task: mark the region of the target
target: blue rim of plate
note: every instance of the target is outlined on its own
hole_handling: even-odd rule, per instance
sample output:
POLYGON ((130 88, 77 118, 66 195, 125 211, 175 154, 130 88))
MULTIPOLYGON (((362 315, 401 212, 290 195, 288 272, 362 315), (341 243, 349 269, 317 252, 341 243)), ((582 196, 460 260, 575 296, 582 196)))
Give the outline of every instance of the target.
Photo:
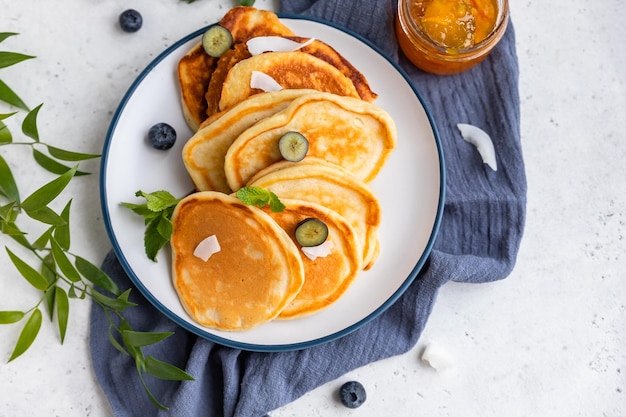
POLYGON ((444 208, 446 176, 442 145, 432 114, 406 72, 370 41, 349 29, 323 19, 293 14, 277 13, 279 18, 293 20, 306 20, 325 25, 343 32, 362 42, 390 63, 406 81, 421 104, 425 112, 433 133, 438 153, 440 182, 438 206, 432 230, 426 246, 421 256, 405 281, 383 304, 359 321, 333 334, 303 342, 286 344, 266 345, 247 343, 226 339, 194 326, 179 317, 152 295, 137 277, 120 248, 111 225, 111 221, 107 206, 106 179, 105 175, 108 161, 108 149, 120 117, 127 103, 147 75, 167 56, 184 44, 199 36, 216 23, 204 27, 182 38, 164 50, 141 72, 124 95, 111 121, 103 147, 100 169, 100 198, 105 226, 114 251, 122 267, 133 284, 150 303, 162 314, 184 329, 200 337, 228 347, 249 351, 266 352, 279 352, 305 349, 324 344, 348 335, 380 315, 399 299, 419 274, 430 254, 439 230, 444 208))

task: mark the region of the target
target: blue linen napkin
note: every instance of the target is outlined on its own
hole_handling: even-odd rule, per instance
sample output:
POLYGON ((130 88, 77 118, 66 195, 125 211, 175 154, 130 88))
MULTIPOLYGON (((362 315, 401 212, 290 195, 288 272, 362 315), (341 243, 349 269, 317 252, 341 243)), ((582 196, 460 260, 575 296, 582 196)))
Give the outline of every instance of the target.
MULTIPOLYGON (((183 368, 195 377, 196 381, 176 383, 148 380, 157 398, 171 408, 167 413, 158 412, 147 398, 136 375, 133 362, 113 348, 107 340, 108 321, 97 305, 92 309, 90 344, 94 370, 116 416, 189 416, 260 417, 315 388, 356 368, 381 359, 404 353, 414 347, 427 321, 440 287, 450 280, 477 283, 505 279, 514 266, 525 222, 526 182, 520 139, 520 120, 518 86, 518 68, 513 27, 511 23, 502 40, 486 61, 468 72, 452 76, 438 76, 427 74, 413 67, 399 51, 393 28, 397 0, 341 1, 319 0, 281 1, 281 11, 317 17, 345 26, 373 42, 407 72, 433 114, 442 140, 447 170, 446 199, 442 223, 432 252, 421 273, 400 299, 376 319, 341 339, 305 350, 275 353, 248 352, 222 346, 195 336, 180 328, 157 311, 134 289, 131 299, 140 305, 127 311, 127 317, 134 329, 144 331, 174 331, 175 335, 149 348, 150 354, 183 368), (497 173, 486 167, 474 146, 462 141, 456 123, 469 123, 486 130, 493 139, 498 161, 497 173)), ((112 251, 104 260, 102 267, 122 288, 133 287, 112 251)))

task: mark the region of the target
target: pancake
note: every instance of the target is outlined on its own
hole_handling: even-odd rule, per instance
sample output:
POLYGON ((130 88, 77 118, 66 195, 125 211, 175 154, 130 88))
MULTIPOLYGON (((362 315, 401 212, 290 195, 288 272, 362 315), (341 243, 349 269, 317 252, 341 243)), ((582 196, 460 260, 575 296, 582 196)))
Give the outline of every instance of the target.
POLYGON ((281 161, 259 172, 247 185, 266 189, 272 191, 281 199, 296 199, 314 202, 336 212, 345 218, 353 228, 362 246, 362 256, 364 269, 369 269, 373 264, 379 252, 378 247, 378 230, 381 218, 380 204, 372 189, 364 182, 343 169, 335 165, 316 158, 306 158, 302 161, 297 163, 281 161))
POLYGON ((230 9, 222 18, 219 22, 219 24, 229 30, 233 38, 233 43, 244 42, 254 37, 271 35, 282 36, 291 36, 295 34, 288 27, 283 24, 275 13, 271 11, 242 6, 238 6, 230 9))
MULTIPOLYGON (((209 56, 205 53, 201 43, 198 43, 178 62, 178 77, 181 94, 183 112, 186 120, 193 131, 197 130, 201 122, 206 119, 208 106, 205 95, 207 94, 212 75, 216 69, 218 60, 209 56)), ((289 36, 294 34, 289 28, 282 24, 275 13, 250 7, 238 6, 229 10, 218 23, 229 30, 232 34, 234 44, 243 43, 252 37, 264 35, 289 36)))
POLYGON ((282 90, 280 91, 263 93, 253 96, 229 110, 211 119, 211 122, 204 125, 193 135, 185 145, 182 152, 183 162, 197 190, 201 191, 214 190, 230 194, 231 190, 227 183, 224 171, 224 159, 228 149, 238 136, 245 130, 259 121, 287 107, 295 98, 315 92, 314 90, 282 90))
POLYGON ((304 270, 298 249, 287 234, 268 214, 253 206, 244 205, 237 198, 218 192, 198 192, 184 198, 177 206, 172 217, 173 233, 171 238, 173 283, 182 304, 191 317, 201 325, 220 330, 229 331, 250 329, 275 318, 294 298, 304 283, 304 270), (206 262, 193 254, 197 246, 206 238, 213 235, 217 237, 221 250, 211 256, 206 262))
POLYGON ((397 134, 395 124, 388 113, 374 104, 359 99, 321 92, 305 95, 296 99, 284 110, 257 123, 241 133, 229 148, 225 158, 224 166, 226 178, 231 189, 236 190, 244 185, 259 171, 282 159, 277 145, 281 136, 290 131, 296 131, 304 135, 308 141, 308 152, 306 158, 313 157, 322 159, 341 166, 361 180, 368 182, 375 178, 395 147, 397 134))
POLYGON ((284 319, 290 319, 309 315, 327 307, 341 297, 350 286, 361 270, 362 252, 359 240, 354 230, 346 220, 337 213, 315 203, 298 200, 281 199, 286 208, 281 212, 272 212, 268 209, 264 209, 290 236, 294 243, 299 247, 294 235, 296 227, 301 221, 307 218, 316 218, 324 222, 329 227, 329 235, 327 239, 332 242, 333 246, 330 255, 312 260, 300 251, 304 268, 305 281, 303 287, 293 300, 280 314, 277 318, 284 319))
MULTIPOLYGON (((352 81, 360 97, 365 101, 372 102, 377 98, 377 94, 372 90, 366 78, 356 67, 329 45, 322 41, 316 39, 300 49, 300 51, 310 54, 331 64, 338 69, 352 81)), ((292 36, 284 36, 287 38, 302 43, 309 39, 307 38, 292 36)))
POLYGON ((210 74, 215 70, 218 60, 206 54, 201 44, 198 44, 180 59, 177 67, 183 115, 187 123, 192 130, 197 130, 201 122, 206 119, 207 109, 207 104, 205 98, 205 94, 209 86, 210 78, 210 74))
POLYGON ((219 109, 224 110, 242 101, 253 94, 261 92, 261 90, 251 88, 250 82, 253 71, 258 71, 268 75, 272 78, 284 89, 313 89, 332 93, 343 96, 360 97, 352 81, 334 66, 319 58, 300 51, 291 52, 266 52, 241 61, 234 65, 230 70, 223 84, 219 104, 219 109))

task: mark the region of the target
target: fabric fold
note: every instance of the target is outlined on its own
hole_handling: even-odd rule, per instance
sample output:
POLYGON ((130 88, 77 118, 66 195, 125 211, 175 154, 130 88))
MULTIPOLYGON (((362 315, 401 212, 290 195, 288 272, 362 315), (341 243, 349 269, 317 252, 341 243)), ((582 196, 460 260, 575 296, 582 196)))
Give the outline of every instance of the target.
MULTIPOLYGON (((425 326, 441 287, 449 280, 472 283, 489 282, 506 278, 514 267, 524 227, 526 208, 526 183, 519 128, 518 70, 512 22, 499 44, 485 61, 470 71, 452 76, 433 76, 414 68, 399 51, 393 28, 397 2, 393 0, 352 2, 323 0, 311 1, 281 1, 281 12, 310 16, 344 26, 370 41, 401 66, 413 82, 433 115, 441 138, 446 164, 446 200, 440 230, 429 258, 419 275, 400 298, 382 314, 357 330, 337 340, 305 350, 274 353, 247 352, 222 346, 198 337, 178 327, 154 308, 134 289, 130 299, 140 305, 127 310, 127 319, 135 329, 143 331, 174 331, 175 335, 149 348, 150 354, 187 370, 197 380, 176 383, 151 379, 146 380, 157 397, 171 408, 169 412, 158 412, 145 395, 136 374, 132 360, 116 351, 107 340, 108 321, 97 305, 92 309, 90 343, 94 370, 116 416, 194 416, 259 417, 352 370, 378 360, 405 353, 415 346, 425 326), (475 148, 463 141, 456 127, 457 122, 473 124, 487 131, 493 140, 498 160, 498 171, 494 172, 485 166, 475 148)), ((102 267, 123 289, 132 286, 112 251, 103 262, 102 267)))

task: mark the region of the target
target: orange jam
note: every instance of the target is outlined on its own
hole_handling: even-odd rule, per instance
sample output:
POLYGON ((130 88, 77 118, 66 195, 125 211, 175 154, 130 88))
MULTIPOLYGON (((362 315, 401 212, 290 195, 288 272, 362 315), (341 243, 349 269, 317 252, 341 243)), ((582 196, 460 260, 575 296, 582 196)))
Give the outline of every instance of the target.
POLYGON ((485 58, 504 33, 508 20, 508 0, 399 0, 396 28, 397 37, 402 50, 415 65, 426 71, 438 74, 453 74, 469 69, 485 58))

